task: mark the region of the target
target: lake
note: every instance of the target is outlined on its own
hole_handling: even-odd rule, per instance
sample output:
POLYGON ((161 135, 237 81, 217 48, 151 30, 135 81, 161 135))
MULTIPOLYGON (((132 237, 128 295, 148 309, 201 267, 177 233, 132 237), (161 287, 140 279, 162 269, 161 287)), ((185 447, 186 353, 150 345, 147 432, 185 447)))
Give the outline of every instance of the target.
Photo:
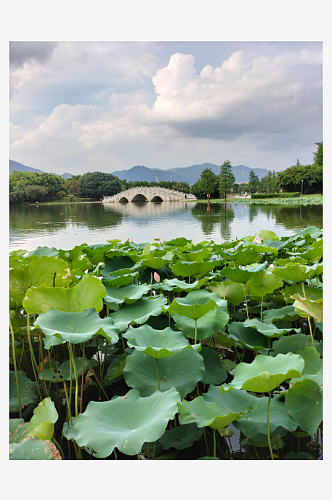
POLYGON ((274 231, 279 237, 292 235, 295 228, 302 229, 312 225, 322 228, 323 222, 323 205, 294 206, 274 205, 254 205, 238 203, 211 203, 210 207, 203 203, 173 202, 142 202, 121 204, 83 203, 11 206, 9 210, 9 251, 18 249, 33 250, 39 246, 45 246, 68 250, 84 243, 89 245, 103 243, 115 238, 124 241, 130 238, 136 243, 147 242, 151 243, 156 239, 163 241, 178 237, 185 237, 197 243, 203 240, 212 240, 217 243, 238 239, 258 233, 263 229, 274 231))

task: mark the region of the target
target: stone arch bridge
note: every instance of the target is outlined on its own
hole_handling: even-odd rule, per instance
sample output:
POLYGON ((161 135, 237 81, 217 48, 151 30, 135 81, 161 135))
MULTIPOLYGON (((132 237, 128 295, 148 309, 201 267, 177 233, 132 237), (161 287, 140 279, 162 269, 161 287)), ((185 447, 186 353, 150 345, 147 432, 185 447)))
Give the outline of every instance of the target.
POLYGON ((170 201, 195 200, 197 199, 194 195, 181 192, 161 187, 145 187, 136 187, 120 192, 115 195, 103 198, 102 203, 109 203, 130 202, 149 201, 155 202, 170 201))

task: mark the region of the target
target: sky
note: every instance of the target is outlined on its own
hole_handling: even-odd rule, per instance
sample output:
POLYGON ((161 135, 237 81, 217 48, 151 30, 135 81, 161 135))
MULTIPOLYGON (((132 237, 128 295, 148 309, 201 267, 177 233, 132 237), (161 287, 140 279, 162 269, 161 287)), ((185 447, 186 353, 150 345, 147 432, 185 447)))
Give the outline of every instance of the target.
POLYGON ((111 172, 131 168, 136 165, 164 169, 187 166, 209 162, 220 165, 226 160, 236 165, 280 171, 295 164, 298 158, 303 165, 312 163, 317 142, 323 141, 323 41, 317 41, 103 41, 9 41, 9 158, 45 172, 80 174, 93 171, 111 172))

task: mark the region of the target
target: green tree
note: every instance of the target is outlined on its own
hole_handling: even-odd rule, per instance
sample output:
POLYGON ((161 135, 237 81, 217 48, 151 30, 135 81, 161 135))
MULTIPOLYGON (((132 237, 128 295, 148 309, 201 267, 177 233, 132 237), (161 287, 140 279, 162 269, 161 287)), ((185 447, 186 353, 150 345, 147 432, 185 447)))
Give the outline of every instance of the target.
POLYGON ((37 201, 44 201, 47 197, 48 192, 48 188, 44 186, 28 185, 25 188, 25 197, 28 202, 33 203, 37 201))
POLYGON ((72 179, 67 182, 66 187, 70 192, 72 195, 76 196, 80 196, 81 194, 80 185, 78 180, 72 179))
POLYGON ((219 196, 218 175, 214 174, 211 168, 205 168, 202 172, 200 177, 192 187, 191 185, 190 192, 193 194, 199 199, 207 199, 207 194, 210 194, 210 198, 218 198, 219 196))
POLYGON ((250 170, 249 177, 249 181, 248 188, 251 193, 256 193, 260 183, 258 176, 255 174, 253 170, 250 170))
POLYGON ((115 176, 113 174, 100 172, 89 172, 81 176, 79 183, 81 192, 83 197, 92 199, 97 200, 101 200, 105 196, 111 196, 120 192, 121 192, 122 188, 121 181, 115 176))
POLYGON ((319 143, 315 143, 318 147, 316 153, 314 153, 314 164, 318 166, 323 167, 323 142, 317 142, 319 143))
POLYGON ((220 197, 224 198, 225 202, 226 200, 227 194, 230 194, 232 190, 233 186, 235 182, 235 177, 232 172, 232 168, 231 163, 228 159, 222 164, 219 179, 219 189, 220 197))

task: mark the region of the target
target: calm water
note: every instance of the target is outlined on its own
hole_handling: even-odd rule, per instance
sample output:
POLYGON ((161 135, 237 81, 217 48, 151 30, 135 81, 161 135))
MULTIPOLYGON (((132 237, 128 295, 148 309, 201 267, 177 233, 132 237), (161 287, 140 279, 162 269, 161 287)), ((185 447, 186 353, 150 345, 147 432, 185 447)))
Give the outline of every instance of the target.
POLYGON ((110 204, 92 203, 59 205, 21 206, 9 207, 9 250, 24 249, 30 251, 40 246, 45 246, 68 250, 83 243, 90 244, 106 243, 109 239, 118 239, 122 241, 132 238, 135 243, 151 242, 155 239, 166 240, 183 236, 197 243, 203 240, 212 240, 219 243, 259 233, 264 228, 275 232, 279 237, 293 234, 292 228, 303 228, 312 225, 322 228, 323 220, 323 206, 305 206, 289 207, 277 205, 211 204, 209 212, 206 204, 178 202, 165 202, 161 203, 143 202, 143 203, 110 204))

